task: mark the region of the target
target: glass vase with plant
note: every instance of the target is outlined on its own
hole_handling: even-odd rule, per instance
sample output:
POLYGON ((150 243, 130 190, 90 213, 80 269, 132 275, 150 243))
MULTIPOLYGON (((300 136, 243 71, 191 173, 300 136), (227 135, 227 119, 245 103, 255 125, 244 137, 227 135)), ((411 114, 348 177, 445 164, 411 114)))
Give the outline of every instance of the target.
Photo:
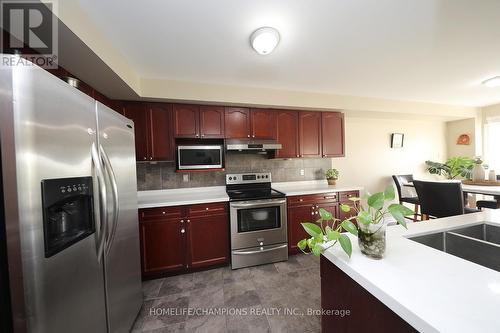
POLYGON ((395 199, 394 187, 388 186, 385 191, 365 196, 366 201, 356 197, 349 198, 354 202, 352 206, 344 204, 340 205, 341 210, 347 213, 354 211, 354 215, 342 221, 334 217, 332 213, 324 209, 319 209, 319 214, 320 218, 314 222, 306 222, 302 223, 303 228, 310 237, 302 240, 297 243, 299 249, 305 253, 311 253, 318 256, 325 250, 339 243, 344 252, 350 257, 352 253, 352 247, 351 238, 342 231, 348 232, 358 237, 358 244, 362 253, 370 257, 378 259, 382 258, 385 252, 385 225, 387 216, 392 216, 397 222, 406 228, 405 216, 413 215, 414 211, 400 204, 389 203, 395 199))
POLYGON ((325 175, 329 185, 336 185, 336 181, 337 181, 339 176, 339 172, 337 169, 331 168, 332 169, 328 169, 325 173, 325 175))

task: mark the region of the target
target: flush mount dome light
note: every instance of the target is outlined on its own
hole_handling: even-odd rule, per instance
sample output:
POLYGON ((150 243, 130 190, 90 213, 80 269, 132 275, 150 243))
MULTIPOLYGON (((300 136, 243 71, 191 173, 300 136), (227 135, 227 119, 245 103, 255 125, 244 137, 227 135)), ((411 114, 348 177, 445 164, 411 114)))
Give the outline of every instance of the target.
POLYGON ((488 87, 499 87, 500 85, 500 76, 498 76, 486 80, 482 82, 482 84, 488 87))
POLYGON ((262 55, 266 55, 270 53, 275 49, 278 44, 280 40, 280 36, 278 31, 271 27, 261 27, 253 32, 250 37, 250 41, 253 48, 256 52, 262 55))

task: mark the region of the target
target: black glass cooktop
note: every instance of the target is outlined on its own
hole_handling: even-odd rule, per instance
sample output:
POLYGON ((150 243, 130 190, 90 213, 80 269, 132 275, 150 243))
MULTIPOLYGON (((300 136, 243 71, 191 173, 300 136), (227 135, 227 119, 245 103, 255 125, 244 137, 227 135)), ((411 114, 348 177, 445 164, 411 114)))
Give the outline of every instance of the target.
POLYGON ((234 188, 228 189, 226 191, 231 201, 252 200, 271 199, 278 198, 282 198, 286 195, 270 188, 253 188, 234 188))

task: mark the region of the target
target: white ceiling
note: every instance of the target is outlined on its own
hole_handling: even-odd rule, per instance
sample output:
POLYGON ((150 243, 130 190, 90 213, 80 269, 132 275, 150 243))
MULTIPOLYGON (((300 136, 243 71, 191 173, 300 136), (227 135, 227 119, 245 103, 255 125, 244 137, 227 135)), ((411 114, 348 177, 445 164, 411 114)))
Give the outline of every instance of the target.
POLYGON ((150 0, 146 1, 114 0, 80 0, 80 4, 94 23, 122 54, 140 77, 318 92, 470 106, 481 106, 500 102, 500 88, 489 88, 479 85, 482 80, 500 74, 500 0, 250 0, 150 0), (281 42, 272 55, 262 56, 253 51, 249 44, 249 35, 260 26, 273 26, 281 32, 281 42))

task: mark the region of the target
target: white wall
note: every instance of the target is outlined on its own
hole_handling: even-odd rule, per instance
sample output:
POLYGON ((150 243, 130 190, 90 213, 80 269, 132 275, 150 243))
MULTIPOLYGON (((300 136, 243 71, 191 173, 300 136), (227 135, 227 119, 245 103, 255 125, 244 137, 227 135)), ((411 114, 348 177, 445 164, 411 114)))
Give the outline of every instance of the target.
POLYGON ((459 120, 455 121, 447 122, 446 125, 447 156, 448 158, 457 156, 472 157, 476 156, 476 118, 470 118, 468 119, 459 120), (457 145, 457 138, 462 134, 468 134, 471 140, 469 145, 457 145))
POLYGON ((362 185, 366 190, 372 193, 383 190, 388 184, 392 184, 392 174, 414 174, 415 178, 434 178, 425 172, 425 160, 442 161, 446 158, 446 123, 435 118, 413 119, 400 119, 381 117, 368 117, 365 112, 361 117, 353 112, 345 111, 346 157, 342 158, 334 158, 332 162, 334 168, 338 168, 341 174, 339 184, 362 185), (399 149, 390 148, 390 138, 392 132, 404 133, 404 147, 399 149))

